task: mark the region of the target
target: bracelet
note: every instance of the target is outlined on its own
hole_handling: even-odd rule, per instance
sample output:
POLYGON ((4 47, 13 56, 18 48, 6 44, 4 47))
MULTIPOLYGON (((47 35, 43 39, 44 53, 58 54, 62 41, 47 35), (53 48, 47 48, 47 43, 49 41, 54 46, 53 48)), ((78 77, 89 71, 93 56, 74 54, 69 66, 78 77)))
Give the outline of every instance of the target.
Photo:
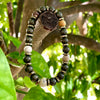
POLYGON ((56 10, 52 7, 48 7, 42 6, 44 7, 40 7, 40 9, 35 12, 29 20, 28 22, 28 26, 26 32, 26 38, 24 50, 25 54, 25 57, 23 59, 25 63, 25 71, 31 74, 30 79, 35 82, 39 84, 42 88, 43 87, 50 85, 54 86, 56 83, 63 79, 65 74, 69 67, 68 64, 69 59, 69 55, 68 53, 70 49, 69 50, 68 43, 67 32, 66 27, 66 23, 63 17, 62 13, 56 10), (41 14, 45 12, 46 12, 49 11, 55 14, 58 20, 58 25, 60 30, 61 36, 61 41, 63 45, 63 52, 64 52, 62 60, 63 62, 62 61, 61 71, 56 75, 58 76, 49 79, 45 78, 39 79, 39 77, 33 70, 33 68, 31 64, 31 55, 32 49, 33 33, 35 28, 36 22, 41 14))

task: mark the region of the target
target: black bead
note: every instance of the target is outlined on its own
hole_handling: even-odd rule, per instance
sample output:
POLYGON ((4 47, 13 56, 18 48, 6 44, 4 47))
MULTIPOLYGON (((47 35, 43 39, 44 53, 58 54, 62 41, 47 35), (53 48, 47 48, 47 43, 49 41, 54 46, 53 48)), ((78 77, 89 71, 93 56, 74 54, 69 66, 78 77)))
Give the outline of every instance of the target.
POLYGON ((50 81, 50 85, 54 86, 56 83, 57 82, 55 78, 51 78, 50 81))
POLYGON ((62 69, 63 71, 67 71, 68 67, 69 68, 67 64, 66 63, 62 64, 61 70, 62 69))
POLYGON ((45 6, 41 6, 43 7, 40 7, 40 10, 43 12, 47 10, 45 6))
POLYGON ((26 43, 32 43, 32 37, 31 36, 27 36, 26 39, 26 43))
POLYGON ((59 72, 57 76, 60 80, 64 78, 64 73, 63 72, 59 72))
POLYGON ((50 7, 49 10, 53 12, 55 11, 55 8, 54 7, 50 7))
POLYGON ((30 27, 27 28, 27 33, 32 34, 33 34, 34 29, 30 27))
POLYGON ((25 71, 31 73, 33 71, 33 67, 31 65, 27 65, 25 69, 25 71))
POLYGON ((30 77, 31 80, 36 82, 36 81, 40 80, 39 79, 38 75, 34 74, 33 73, 30 77))
POLYGON ((60 33, 61 31, 61 35, 67 35, 67 31, 66 28, 61 28, 60 33))
POLYGON ((57 14, 56 14, 58 18, 64 17, 62 16, 64 15, 60 12, 57 12, 57 14))
POLYGON ((25 55, 24 59, 23 59, 25 63, 29 63, 31 61, 31 57, 29 55, 25 55))
POLYGON ((64 44, 68 43, 68 38, 66 37, 62 37, 62 43, 64 44))
POLYGON ((68 53, 70 49, 69 48, 68 46, 64 46, 63 49, 63 50, 64 53, 68 53))
POLYGON ((33 25, 33 27, 36 23, 36 19, 34 18, 30 18, 28 22, 29 25, 33 25))

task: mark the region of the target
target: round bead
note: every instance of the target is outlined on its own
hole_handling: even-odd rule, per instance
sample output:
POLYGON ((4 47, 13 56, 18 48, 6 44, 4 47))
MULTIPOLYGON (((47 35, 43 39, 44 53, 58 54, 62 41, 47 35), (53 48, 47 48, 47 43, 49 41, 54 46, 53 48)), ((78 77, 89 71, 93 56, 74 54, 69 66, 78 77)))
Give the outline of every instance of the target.
POLYGON ((54 7, 50 7, 49 10, 53 12, 55 11, 55 8, 54 7))
POLYGON ((60 32, 61 32, 62 35, 66 35, 67 33, 67 32, 66 28, 61 28, 60 32))
POLYGON ((28 22, 29 25, 35 25, 36 23, 36 19, 34 18, 30 18, 28 22))
POLYGON ((64 46, 63 49, 63 50, 64 53, 68 53, 70 49, 69 48, 68 46, 64 46))
POLYGON ((26 39, 26 41, 24 42, 28 43, 32 43, 32 37, 31 36, 27 36, 26 39))
POLYGON ((64 44, 68 43, 68 38, 66 37, 62 37, 62 43, 64 44))
POLYGON ((51 78, 50 81, 50 85, 54 86, 56 83, 56 79, 55 78, 51 78))
POLYGON ((64 73, 63 72, 59 72, 57 76, 60 80, 64 78, 64 73))
POLYGON ((31 80, 36 82, 36 81, 40 80, 39 79, 38 75, 34 74, 33 73, 30 77, 31 80))
POLYGON ((42 88, 43 87, 47 86, 47 79, 45 78, 41 79, 40 80, 39 84, 42 88))
POLYGON ((32 51, 32 47, 30 46, 25 46, 24 49, 25 54, 33 52, 32 51))
POLYGON ((43 7, 40 7, 40 10, 43 12, 47 10, 45 6, 41 6, 43 7))
POLYGON ((23 60, 24 60, 25 63, 29 63, 31 61, 31 57, 28 55, 26 55, 23 60))
POLYGON ((65 27, 66 25, 66 24, 65 20, 60 20, 58 23, 59 27, 65 27))
POLYGON ((64 55, 62 59, 64 63, 65 62, 68 62, 69 60, 69 55, 64 55))
POLYGON ((33 67, 31 65, 27 65, 25 69, 25 71, 31 73, 33 71, 33 67))
POLYGON ((33 16, 37 19, 39 16, 39 12, 37 11, 33 13, 33 16))
POLYGON ((68 67, 69 68, 67 64, 65 63, 63 63, 61 69, 65 71, 67 71, 68 67))
POLYGON ((26 31, 27 33, 32 34, 33 34, 34 29, 30 27, 28 27, 26 31))
POLYGON ((57 12, 57 14, 56 14, 58 18, 64 17, 62 16, 64 15, 60 12, 57 12))

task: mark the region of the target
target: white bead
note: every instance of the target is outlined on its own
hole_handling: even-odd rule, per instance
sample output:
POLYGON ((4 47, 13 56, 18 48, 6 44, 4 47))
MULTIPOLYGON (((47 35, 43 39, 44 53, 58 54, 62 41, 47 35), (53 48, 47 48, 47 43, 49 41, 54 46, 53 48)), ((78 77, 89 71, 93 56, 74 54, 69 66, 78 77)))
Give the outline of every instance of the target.
POLYGON ((30 46, 26 46, 24 47, 24 51, 27 55, 27 53, 31 53, 32 51, 32 47, 30 46))
POLYGON ((47 86, 47 79, 45 78, 41 79, 40 80, 39 84, 42 88, 43 87, 47 86))

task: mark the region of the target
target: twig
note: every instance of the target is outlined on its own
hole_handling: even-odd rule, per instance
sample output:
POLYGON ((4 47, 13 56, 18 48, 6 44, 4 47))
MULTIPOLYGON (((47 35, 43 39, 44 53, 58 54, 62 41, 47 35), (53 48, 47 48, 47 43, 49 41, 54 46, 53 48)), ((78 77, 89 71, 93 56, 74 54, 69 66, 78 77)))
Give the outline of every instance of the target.
POLYGON ((7 5, 8 15, 9 21, 10 33, 11 36, 15 33, 14 28, 13 13, 13 10, 11 2, 8 2, 7 5))
MULTIPOLYGON (((100 52, 100 43, 99 43, 92 39, 84 37, 85 36, 76 35, 68 34, 69 43, 72 44, 78 45, 82 45, 86 47, 88 49, 93 50, 99 52, 100 52)), ((40 50, 37 52, 41 52, 46 48, 56 42, 60 42, 60 32, 56 30, 57 31, 55 31, 50 34, 42 41, 42 45, 40 46, 38 50, 40 50)))
POLYGON ((8 50, 7 51, 7 47, 3 38, 3 35, 1 31, 0 33, 0 46, 5 54, 6 54, 8 50))
POLYGON ((27 94, 27 92, 20 90, 16 89, 16 92, 23 94, 27 94))
POLYGON ((19 0, 18 5, 17 12, 16 12, 15 25, 15 30, 16 36, 18 39, 18 34, 20 25, 21 19, 21 15, 23 8, 24 0, 19 0))

